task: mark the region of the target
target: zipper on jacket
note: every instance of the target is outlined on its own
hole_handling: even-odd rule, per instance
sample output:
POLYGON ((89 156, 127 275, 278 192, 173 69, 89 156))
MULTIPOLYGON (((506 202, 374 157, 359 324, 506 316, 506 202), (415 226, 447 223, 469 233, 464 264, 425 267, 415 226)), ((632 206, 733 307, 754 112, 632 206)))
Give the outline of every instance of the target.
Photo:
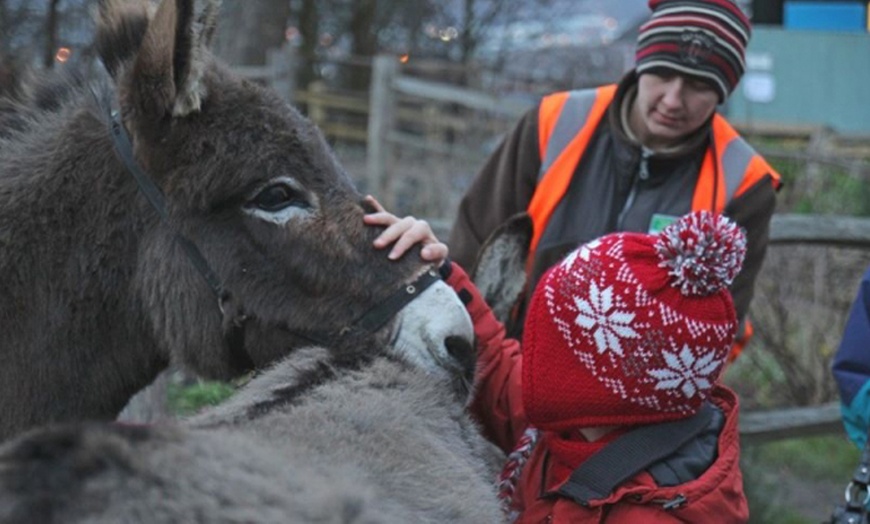
POLYGON ((626 216, 628 212, 633 205, 637 195, 640 182, 644 182, 650 178, 648 160, 654 154, 652 150, 642 145, 641 153, 641 157, 638 168, 638 174, 633 179, 630 191, 625 203, 617 218, 617 231, 623 231, 623 227, 626 216))
POLYGON ((687 502, 687 498, 682 494, 678 494, 675 498, 662 502, 662 506, 664 510, 671 510, 676 509, 680 507, 687 502))

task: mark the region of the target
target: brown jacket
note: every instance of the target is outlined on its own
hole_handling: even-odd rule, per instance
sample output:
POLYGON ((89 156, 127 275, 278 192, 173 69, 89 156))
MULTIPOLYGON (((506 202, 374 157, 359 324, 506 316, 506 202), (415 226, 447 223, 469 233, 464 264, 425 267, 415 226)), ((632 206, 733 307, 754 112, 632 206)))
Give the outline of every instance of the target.
MULTIPOLYGON (((633 94, 638 79, 632 71, 622 80, 606 116, 597 127, 575 172, 565 197, 575 202, 568 213, 553 217, 548 225, 548 243, 537 246, 528 289, 533 287, 543 272, 580 244, 614 231, 647 232, 653 214, 680 216, 690 211, 696 182, 702 161, 710 142, 710 122, 676 151, 647 156, 648 180, 637 180, 644 149, 624 133, 620 121, 620 108, 633 94), (633 184, 637 184, 634 201, 626 206, 633 184)), ((538 107, 526 114, 485 164, 462 200, 449 242, 452 256, 460 265, 471 266, 482 243, 492 231, 512 215, 526 210, 536 188, 541 164, 538 130, 538 107)), ((778 185, 772 174, 730 201, 723 211, 747 232, 748 248, 743 268, 731 288, 739 319, 745 318, 753 293, 754 281, 761 267, 768 243, 769 225, 775 206, 775 195, 778 185)), ((519 316, 510 331, 516 336, 524 315, 519 316)))

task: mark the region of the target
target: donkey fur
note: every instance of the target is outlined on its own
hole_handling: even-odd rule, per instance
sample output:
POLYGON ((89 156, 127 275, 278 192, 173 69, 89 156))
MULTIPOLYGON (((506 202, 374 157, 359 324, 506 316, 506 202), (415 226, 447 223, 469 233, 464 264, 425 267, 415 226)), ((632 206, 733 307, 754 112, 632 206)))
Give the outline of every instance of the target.
POLYGON ((0 344, 0 440, 28 428, 50 422, 113 418, 134 393, 149 383, 173 359, 206 377, 227 378, 246 372, 245 360, 261 368, 284 356, 310 326, 335 332, 421 270, 414 254, 396 264, 370 246, 377 230, 363 225, 363 200, 313 125, 272 92, 237 77, 210 56, 207 46, 213 30, 215 1, 197 13, 193 0, 164 0, 151 15, 148 1, 102 0, 95 46, 107 71, 62 73, 21 86, 13 97, 0 99, 0 314, 4 331, 0 344), (216 299, 143 195, 115 152, 109 133, 108 107, 117 108, 134 145, 136 160, 164 192, 171 224, 197 246, 231 296, 222 315, 216 299), (224 338, 228 327, 244 317, 246 359, 234 358, 224 338), (281 198, 281 210, 267 209, 281 198))
POLYGON ((329 351, 312 347, 295 353, 253 382, 226 406, 189 421, 186 426, 127 427, 118 425, 78 425, 35 431, 0 448, 0 521, 10 524, 147 522, 152 523, 200 522, 277 523, 493 523, 502 519, 493 489, 494 471, 486 462, 493 452, 466 415, 463 404, 444 381, 389 358, 377 358, 359 370, 332 369, 329 351), (330 376, 320 384, 309 384, 308 370, 320 368, 330 376))

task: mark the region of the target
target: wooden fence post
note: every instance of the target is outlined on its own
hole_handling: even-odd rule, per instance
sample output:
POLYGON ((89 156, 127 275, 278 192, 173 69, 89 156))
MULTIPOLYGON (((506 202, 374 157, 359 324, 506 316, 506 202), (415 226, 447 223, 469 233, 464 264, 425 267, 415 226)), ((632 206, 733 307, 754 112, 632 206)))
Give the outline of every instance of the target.
POLYGON ((395 57, 387 55, 379 55, 373 58, 372 67, 372 76, 370 92, 370 110, 367 129, 367 166, 365 190, 380 199, 389 210, 395 207, 394 199, 387 192, 387 178, 390 148, 388 143, 389 135, 394 126, 396 102, 392 86, 394 80, 398 74, 398 63, 395 57))

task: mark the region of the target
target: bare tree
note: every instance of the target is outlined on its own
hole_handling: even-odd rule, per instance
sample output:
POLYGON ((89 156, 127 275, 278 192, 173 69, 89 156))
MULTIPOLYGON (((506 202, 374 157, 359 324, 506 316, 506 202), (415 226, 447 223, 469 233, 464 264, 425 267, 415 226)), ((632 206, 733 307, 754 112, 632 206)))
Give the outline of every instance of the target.
POLYGON ((14 66, 12 61, 8 52, 9 47, 8 43, 9 35, 9 11, 6 0, 0 0, 0 97, 10 90, 14 84, 14 66))
POLYGON ((499 12, 503 12, 505 5, 513 0, 494 0, 487 2, 483 9, 480 8, 481 4, 478 0, 463 0, 463 17, 459 34, 460 50, 460 60, 462 64, 468 64, 472 57, 480 41, 481 32, 484 28, 489 27, 499 12))
POLYGON ((50 0, 47 10, 45 28, 46 42, 43 54, 43 64, 46 69, 54 67, 58 39, 59 19, 58 6, 61 0, 50 0))
POLYGON ((76 47, 77 52, 85 49, 85 42, 90 40, 88 25, 90 21, 87 16, 88 6, 97 0, 49 0, 45 2, 31 2, 23 0, 0 0, 0 92, 7 91, 13 85, 18 72, 26 68, 37 67, 50 68, 55 65, 55 57, 59 47, 76 47))

